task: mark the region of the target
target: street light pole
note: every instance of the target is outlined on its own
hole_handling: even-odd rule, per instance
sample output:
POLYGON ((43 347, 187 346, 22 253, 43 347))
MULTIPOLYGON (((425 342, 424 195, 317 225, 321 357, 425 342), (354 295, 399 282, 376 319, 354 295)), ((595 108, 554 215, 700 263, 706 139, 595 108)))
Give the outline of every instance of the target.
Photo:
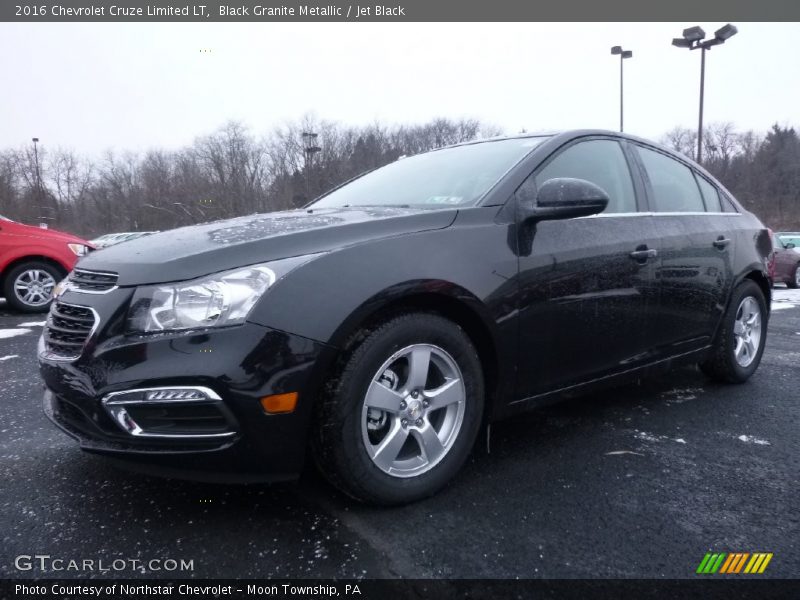
POLYGON ((322 150, 318 144, 318 134, 313 132, 303 132, 301 136, 303 141, 304 159, 304 173, 306 192, 306 203, 311 199, 310 184, 311 170, 313 162, 313 156, 322 150))
POLYGON ((37 144, 39 141, 39 137, 33 137, 32 140, 34 148, 35 168, 36 201, 40 211, 40 225, 46 221, 41 211, 43 210, 42 203, 41 184, 37 144))
POLYGON ((704 86, 705 70, 706 48, 702 46, 701 51, 701 67, 700 84, 699 107, 698 134, 697 159, 697 163, 701 165, 702 157, 703 122, 704 106, 704 86))
POLYGON ((611 55, 620 55, 620 132, 624 132, 624 86, 623 65, 624 59, 631 58, 632 56, 632 51, 624 51, 621 46, 615 46, 611 48, 611 55))
POLYGON ((723 44, 729 38, 738 33, 738 29, 732 24, 727 24, 715 32, 714 37, 706 40, 704 30, 698 26, 691 27, 684 30, 681 38, 675 38, 671 41, 674 46, 691 50, 701 49, 701 67, 699 108, 698 129, 697 162, 701 164, 702 158, 703 124, 704 104, 705 52, 714 46, 723 44))

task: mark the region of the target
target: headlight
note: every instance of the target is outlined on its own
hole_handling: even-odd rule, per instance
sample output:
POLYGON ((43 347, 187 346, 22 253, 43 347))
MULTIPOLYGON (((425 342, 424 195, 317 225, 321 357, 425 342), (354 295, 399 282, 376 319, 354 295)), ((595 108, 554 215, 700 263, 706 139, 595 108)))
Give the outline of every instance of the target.
POLYGON ((140 287, 135 293, 129 310, 126 329, 130 332, 151 332, 184 330, 234 325, 243 323, 259 298, 281 277, 298 266, 312 259, 318 255, 305 255, 241 268, 179 283, 140 287))
POLYGON ((66 244, 74 254, 78 256, 83 256, 87 254, 89 250, 89 247, 83 244, 71 243, 66 244))

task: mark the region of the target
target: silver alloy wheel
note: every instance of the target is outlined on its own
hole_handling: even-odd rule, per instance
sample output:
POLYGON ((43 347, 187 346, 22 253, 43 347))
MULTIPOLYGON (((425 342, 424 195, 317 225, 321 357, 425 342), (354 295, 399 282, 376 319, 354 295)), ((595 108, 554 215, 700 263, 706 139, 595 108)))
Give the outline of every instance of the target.
POLYGON ((374 376, 364 399, 361 419, 362 437, 366 450, 373 463, 385 473, 396 477, 405 478, 418 476, 430 470, 444 458, 455 443, 464 419, 466 394, 462 373, 454 359, 443 349, 430 344, 415 344, 399 350, 386 360, 374 376))
POLYGON ((762 333, 761 328, 761 312, 757 300, 751 296, 747 296, 741 302, 736 313, 733 330, 735 341, 734 353, 737 363, 742 367, 747 367, 753 362, 760 347, 762 333))
POLYGON ((796 266, 794 275, 795 281, 795 285, 800 288, 800 264, 799 262, 797 266, 796 266))
POLYGON ((13 286, 15 294, 19 301, 29 306, 39 307, 46 304, 51 300, 56 281, 47 271, 40 269, 29 269, 21 273, 16 279, 13 286))

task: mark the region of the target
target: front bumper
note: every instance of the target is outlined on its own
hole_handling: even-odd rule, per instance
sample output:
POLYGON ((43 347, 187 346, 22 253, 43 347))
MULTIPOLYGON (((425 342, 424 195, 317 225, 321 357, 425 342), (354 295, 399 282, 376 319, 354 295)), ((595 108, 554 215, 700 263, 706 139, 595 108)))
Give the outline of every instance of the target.
POLYGON ((105 326, 94 332, 77 360, 56 360, 46 351, 44 339, 39 339, 39 369, 45 383, 44 408, 49 419, 79 442, 83 450, 115 458, 139 470, 198 480, 229 481, 263 481, 295 478, 302 469, 314 399, 320 387, 324 365, 336 352, 322 343, 250 323, 234 327, 180 334, 133 336, 120 333, 113 314, 103 315, 103 307, 96 307, 105 326), (136 436, 120 425, 102 401, 116 393, 134 389, 201 385, 219 399, 219 410, 224 416, 225 435, 136 436), (298 392, 298 401, 294 411, 286 414, 267 414, 259 401, 263 396, 298 392))

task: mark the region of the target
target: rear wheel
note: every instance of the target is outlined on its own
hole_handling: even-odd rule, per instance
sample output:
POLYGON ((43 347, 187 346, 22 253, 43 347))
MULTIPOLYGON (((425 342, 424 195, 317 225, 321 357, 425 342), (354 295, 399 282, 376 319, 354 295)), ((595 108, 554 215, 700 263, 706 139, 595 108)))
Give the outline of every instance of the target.
POLYGON ((795 289, 800 288, 800 261, 795 267, 787 283, 788 287, 795 289))
POLYGON ((743 383, 756 371, 762 356, 766 339, 768 313, 762 289, 752 280, 745 280, 736 287, 733 293, 709 359, 700 365, 702 370, 712 378, 730 383, 743 383))
POLYGON ((47 263, 38 261, 30 261, 18 265, 10 270, 6 276, 4 286, 4 296, 11 307, 23 312, 46 312, 51 302, 54 289, 58 281, 62 279, 64 275, 55 267, 47 263))
POLYGON ((414 313, 393 318, 369 333, 345 360, 340 374, 332 385, 321 407, 314 444, 315 459, 324 476, 346 493, 360 500, 378 504, 398 504, 410 502, 433 494, 450 480, 464 463, 476 438, 483 412, 483 376, 477 352, 465 332, 455 324, 437 315, 414 313))

